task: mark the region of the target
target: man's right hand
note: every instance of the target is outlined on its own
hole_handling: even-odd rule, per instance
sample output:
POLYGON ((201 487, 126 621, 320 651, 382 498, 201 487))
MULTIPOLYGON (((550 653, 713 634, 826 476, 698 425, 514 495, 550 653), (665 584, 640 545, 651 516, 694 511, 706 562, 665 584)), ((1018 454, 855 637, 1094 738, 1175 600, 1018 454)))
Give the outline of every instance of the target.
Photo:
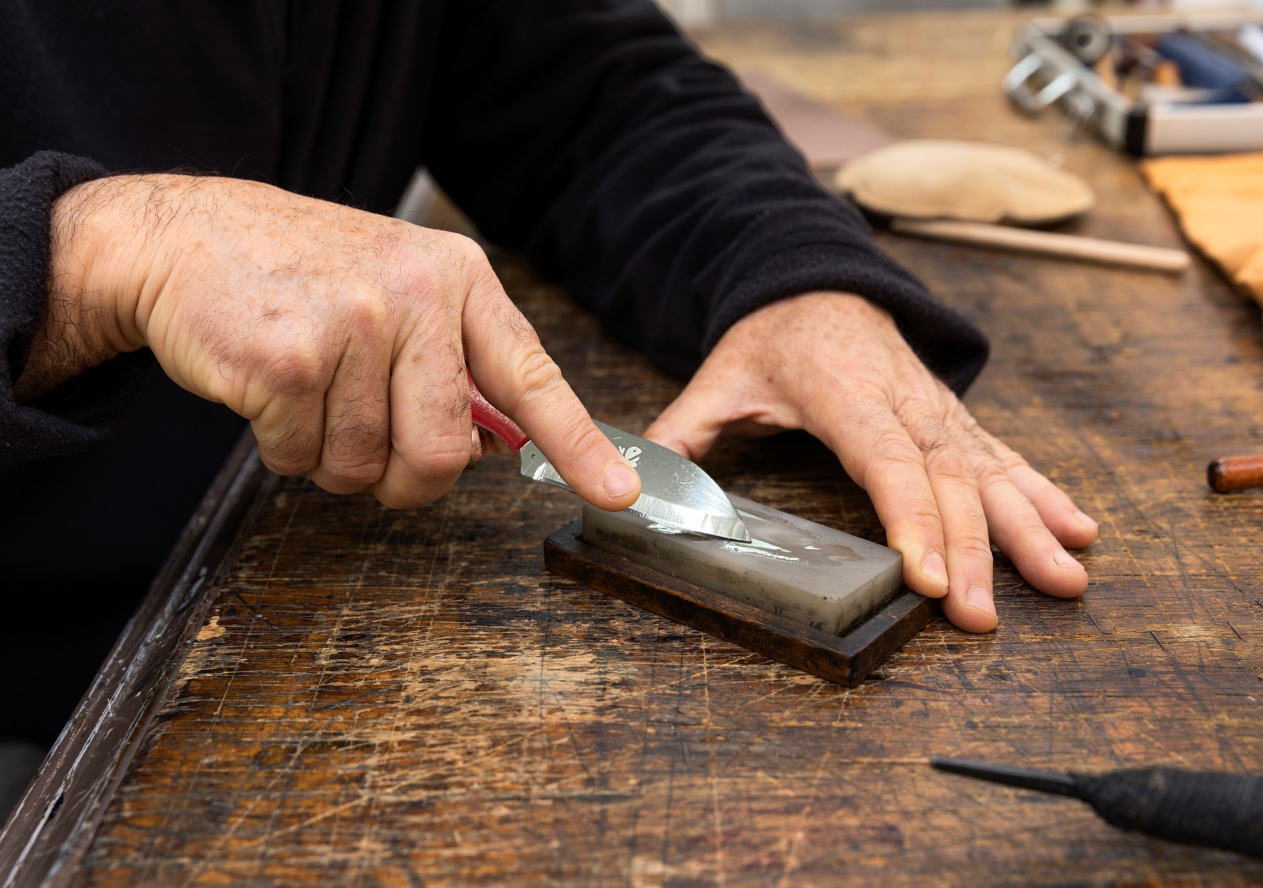
POLYGON ((264 464, 282 474, 308 473, 324 489, 343 494, 368 488, 388 507, 411 507, 432 501, 446 492, 480 449, 471 423, 466 365, 489 400, 520 424, 576 492, 601 509, 619 510, 633 503, 641 490, 636 472, 598 430, 521 313, 510 302, 481 250, 468 239, 240 180, 169 175, 112 177, 76 186, 54 204, 49 307, 14 394, 27 402, 115 354, 148 346, 175 382, 201 396, 224 404, 251 421, 264 464))

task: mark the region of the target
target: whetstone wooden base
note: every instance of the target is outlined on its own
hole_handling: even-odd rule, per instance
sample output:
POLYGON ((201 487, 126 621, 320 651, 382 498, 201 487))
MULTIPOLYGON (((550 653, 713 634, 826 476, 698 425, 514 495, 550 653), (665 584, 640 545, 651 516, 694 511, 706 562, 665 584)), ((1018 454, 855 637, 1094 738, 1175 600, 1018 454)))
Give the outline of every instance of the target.
POLYGON ((924 628, 939 610, 938 601, 923 597, 907 589, 846 634, 837 636, 780 617, 587 544, 581 539, 582 521, 577 521, 553 533, 545 542, 545 564, 553 572, 639 607, 825 679, 851 687, 856 686, 898 648, 924 628))

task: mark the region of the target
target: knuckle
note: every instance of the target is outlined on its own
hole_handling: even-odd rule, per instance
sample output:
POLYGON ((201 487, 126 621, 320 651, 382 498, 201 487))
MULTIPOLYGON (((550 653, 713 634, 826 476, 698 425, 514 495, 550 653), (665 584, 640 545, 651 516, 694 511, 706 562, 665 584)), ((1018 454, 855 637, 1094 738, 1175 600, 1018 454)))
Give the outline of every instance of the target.
POLYGON ((989 540, 984 536, 970 534, 954 542, 953 549, 973 562, 991 564, 994 559, 989 540))
POLYGON ((940 422, 928 422, 918 428, 914 439, 916 444, 927 458, 953 449, 954 438, 950 429, 944 424, 940 422))
POLYGON ((408 263, 401 271, 404 280, 403 285, 408 292, 425 296, 430 295, 442 289, 442 268, 433 260, 426 261, 415 261, 408 263))
POLYGON ((568 423, 562 431, 562 439, 565 443, 565 447, 573 454, 579 456, 600 456, 601 451, 612 448, 612 444, 588 418, 584 418, 568 423))
MULTIPOLYGON (((918 456, 906 454, 890 454, 867 463, 859 474, 862 485, 866 490, 873 492, 874 488, 889 488, 893 484, 905 489, 910 477, 918 472, 924 477, 924 465, 918 456)), ((924 483, 916 485, 919 489, 924 483)))
POLYGON ((938 379, 927 380, 921 372, 900 374, 895 380, 883 380, 884 390, 884 397, 890 404, 893 413, 904 421, 910 423, 921 421, 921 417, 928 414, 932 416, 942 412, 942 395, 936 384, 938 379))
POLYGON ((936 536, 941 536, 942 528, 942 518, 934 504, 918 498, 916 502, 903 512, 903 519, 913 526, 928 528, 936 532, 936 536))
POLYGON ((1018 453, 997 441, 999 458, 1005 470, 1009 472, 1027 470, 1047 482, 1047 478, 1032 467, 1027 460, 1018 453))
POLYGON ((465 436, 461 447, 452 446, 439 448, 428 457, 430 475, 453 483, 467 467, 470 459, 471 449, 469 436, 465 436))
POLYGON ((382 505, 387 508, 400 510, 414 508, 427 505, 438 496, 428 496, 425 491, 417 490, 405 491, 395 486, 375 491, 375 496, 382 505))
POLYGON ((906 462, 921 463, 922 454, 902 428, 888 427, 879 432, 874 439, 873 450, 876 457, 886 459, 895 459, 906 462))
POLYGON ((519 402, 554 395, 558 388, 566 385, 560 369, 542 347, 536 337, 533 343, 522 350, 517 361, 516 374, 519 385, 519 402))
POLYGON ((996 485, 1010 485, 1011 482, 1003 466, 996 462, 991 460, 982 462, 975 471, 977 482, 980 487, 992 487, 996 485))
POLYGON ((396 450, 391 458, 401 461, 395 466, 403 471, 392 472, 392 481, 375 486, 372 492, 383 506, 393 509, 412 509, 430 504, 450 491, 469 462, 470 445, 467 438, 462 448, 435 442, 423 448, 410 451, 396 450))
POLYGON ((388 328, 391 314, 390 307, 377 290, 370 288, 356 288, 343 295, 340 316, 346 328, 362 335, 375 339, 388 328))
POLYGON ((380 448, 363 452, 357 455, 348 454, 341 457, 327 457, 321 460, 321 467, 345 485, 355 485, 357 490, 377 482, 384 474, 387 461, 386 447, 382 446, 380 448))
POLYGON ((468 466, 471 450, 470 436, 467 431, 462 435, 444 435, 431 439, 424 445, 403 455, 406 464, 413 475, 423 481, 426 487, 445 483, 444 493, 468 466))
POLYGON ((1020 516, 1012 522, 1014 534, 1018 539, 1028 541, 1047 540, 1053 536, 1046 526, 1037 514, 1028 513, 1020 516))
POLYGON ((876 434, 866 460, 862 463, 860 473, 864 478, 864 484, 866 488, 872 483, 879 482, 910 472, 924 472, 925 463, 923 455, 903 430, 898 428, 889 428, 881 431, 876 434))
POLYGON ((389 430, 385 421, 364 415, 369 411, 379 414, 382 404, 373 404, 363 412, 351 410, 333 418, 325 437, 325 446, 328 457, 340 463, 351 462, 379 462, 385 460, 389 443, 389 430))
POLYGON ((260 459, 268 469, 279 475, 287 477, 302 475, 314 469, 316 464, 314 460, 303 460, 298 458, 277 453, 260 447, 260 459))
POLYGON ((324 366, 318 350, 314 345, 302 340, 291 340, 262 359, 261 371, 268 388, 279 394, 294 397, 304 397, 319 393, 323 388, 324 366))
POLYGON ((935 451, 927 455, 926 463, 927 469, 936 481, 949 484, 976 487, 978 482, 976 475, 969 470, 957 454, 947 451, 935 451))
POLYGON ((296 432, 282 432, 278 434, 258 435, 258 446, 260 457, 268 468, 280 475, 289 476, 302 474, 314 470, 319 463, 319 450, 304 436, 296 432))
POLYGON ((994 445, 994 441, 979 429, 975 429, 964 436, 962 443, 962 450, 973 459, 989 462, 1000 465, 1000 457, 994 445))
POLYGON ((333 493, 351 493, 360 491, 370 486, 380 480, 384 473, 384 464, 378 463, 352 465, 348 464, 330 465, 322 462, 322 467, 328 470, 328 474, 336 483, 336 487, 326 487, 333 493))
POLYGON ((490 271, 490 263, 481 247, 469 237, 452 232, 429 230, 416 232, 417 248, 413 254, 417 260, 408 264, 408 279, 411 286, 431 290, 442 287, 444 281, 454 276, 476 276, 490 271))
POLYGON ((490 262, 481 246, 470 237, 456 232, 443 232, 443 238, 446 249, 461 260, 463 267, 472 272, 478 273, 491 270, 490 262))

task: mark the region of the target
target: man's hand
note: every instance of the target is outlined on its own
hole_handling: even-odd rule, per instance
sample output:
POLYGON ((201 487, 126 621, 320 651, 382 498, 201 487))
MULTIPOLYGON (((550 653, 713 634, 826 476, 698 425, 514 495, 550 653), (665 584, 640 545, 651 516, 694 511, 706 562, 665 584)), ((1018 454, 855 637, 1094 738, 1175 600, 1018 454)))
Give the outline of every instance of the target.
POLYGON ((869 493, 893 548, 903 553, 905 583, 925 596, 945 597, 944 612, 956 626, 975 633, 992 630, 997 621, 993 600, 991 539, 1011 558, 1024 578, 1040 591, 1059 597, 1075 597, 1086 591, 1087 572, 1062 546, 1085 547, 1097 537, 1097 524, 1016 453, 980 428, 956 397, 928 371, 903 340, 889 315, 857 296, 819 292, 773 303, 742 319, 725 334, 684 391, 646 432, 646 437, 698 460, 721 433, 770 434, 783 429, 805 429, 833 449, 851 478, 869 493))
POLYGON ((470 240, 246 181, 158 175, 114 177, 80 185, 60 197, 54 207, 49 308, 15 393, 26 402, 115 354, 148 346, 174 381, 200 396, 223 403, 251 421, 264 463, 281 474, 309 473, 322 488, 342 494, 369 488, 387 507, 411 507, 429 502, 445 493, 479 450, 479 437, 471 425, 466 364, 488 399, 521 425, 576 491, 597 507, 616 511, 633 503, 640 491, 637 473, 593 424, 522 314, 509 301, 481 250, 470 240))

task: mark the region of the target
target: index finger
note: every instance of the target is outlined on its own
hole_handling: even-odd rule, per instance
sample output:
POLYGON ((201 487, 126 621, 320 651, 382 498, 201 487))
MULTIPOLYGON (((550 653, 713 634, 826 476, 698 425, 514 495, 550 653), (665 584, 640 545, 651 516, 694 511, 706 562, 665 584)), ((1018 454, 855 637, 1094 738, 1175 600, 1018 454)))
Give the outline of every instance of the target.
POLYGON ((633 504, 641 493, 638 473, 594 423, 550 356, 546 352, 528 321, 508 299, 488 268, 491 280, 479 279, 466 302, 462 327, 467 362, 482 395, 521 426, 571 488, 593 506, 615 512, 633 504))

